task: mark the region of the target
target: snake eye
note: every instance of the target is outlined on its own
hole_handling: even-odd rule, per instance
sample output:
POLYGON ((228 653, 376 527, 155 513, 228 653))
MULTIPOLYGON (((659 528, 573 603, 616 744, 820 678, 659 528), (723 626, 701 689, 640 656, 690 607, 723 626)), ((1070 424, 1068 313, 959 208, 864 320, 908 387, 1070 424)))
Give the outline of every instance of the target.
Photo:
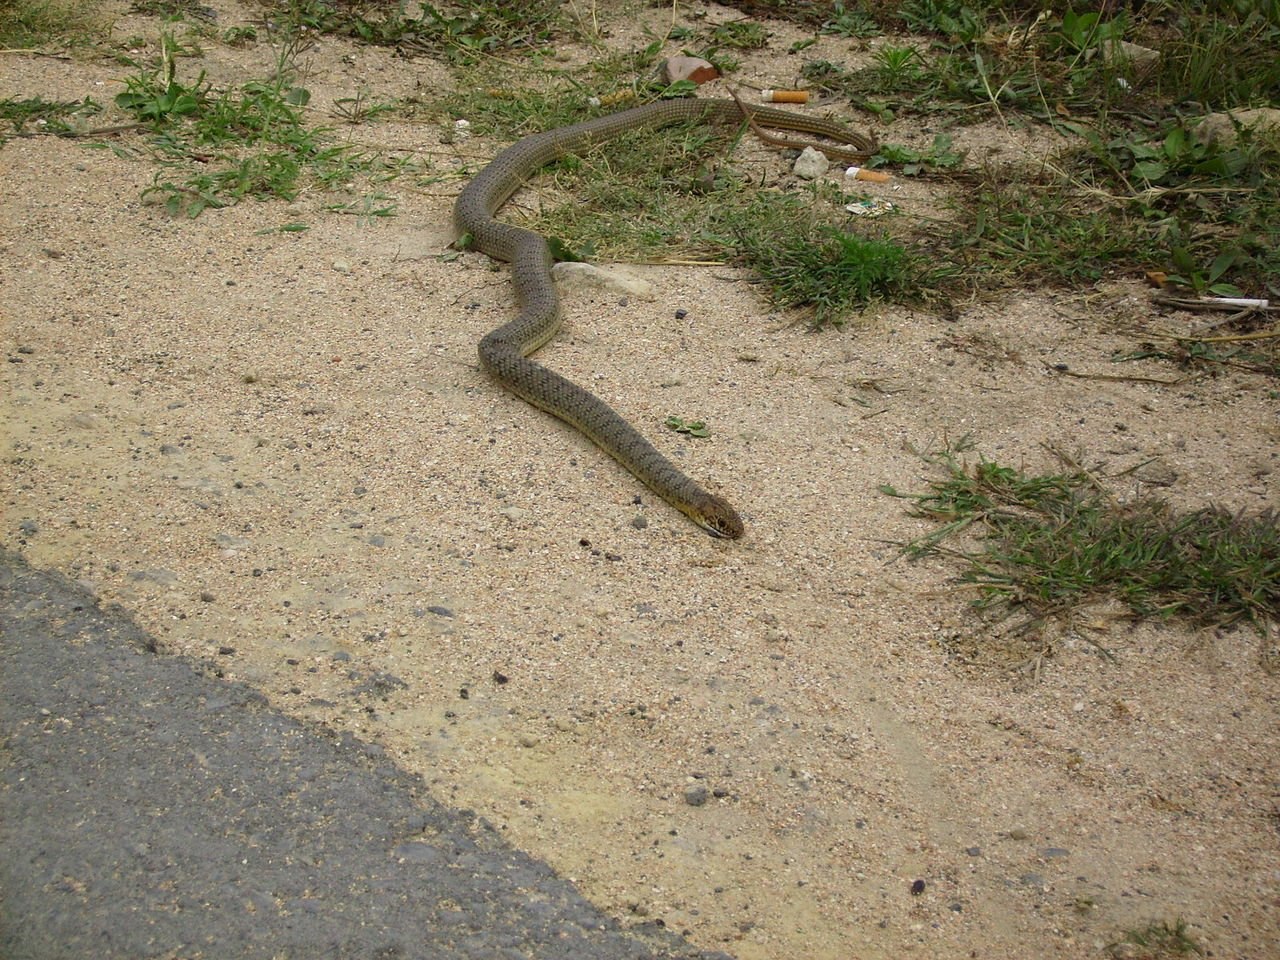
POLYGON ((742 536, 744 529, 742 522, 735 513, 730 510, 726 513, 713 515, 706 517, 705 529, 715 537, 726 539, 736 539, 742 536))

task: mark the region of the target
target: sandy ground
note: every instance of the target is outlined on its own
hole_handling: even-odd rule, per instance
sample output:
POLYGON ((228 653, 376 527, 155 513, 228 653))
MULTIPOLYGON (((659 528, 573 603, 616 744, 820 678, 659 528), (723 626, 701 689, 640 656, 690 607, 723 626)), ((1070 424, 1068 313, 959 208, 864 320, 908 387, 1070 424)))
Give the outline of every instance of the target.
MULTIPOLYGON (((660 294, 650 301, 607 293, 571 293, 567 329, 542 359, 605 397, 744 513, 749 534, 734 543, 712 541, 572 431, 501 391, 476 369, 475 341, 512 313, 506 275, 479 254, 445 257, 456 180, 387 183, 399 216, 367 220, 325 211, 336 197, 309 191, 290 204, 249 202, 181 221, 139 198, 156 170, 149 161, 54 138, 13 139, 0 150, 0 261, 5 354, 4 539, 35 564, 68 572, 135 614, 167 646, 253 684, 285 711, 380 742, 451 804, 475 809, 617 916, 651 919, 745 960, 901 957, 1097 957, 1126 930, 1180 918, 1214 957, 1264 958, 1280 945, 1280 679, 1263 671, 1255 633, 1130 624, 1097 611, 1089 640, 1063 632, 1036 676, 1009 667, 1015 657, 947 582, 954 566, 897 561, 894 544, 929 530, 876 486, 920 489, 931 473, 917 453, 969 434, 985 455, 1032 471, 1059 468, 1043 445, 1054 444, 1108 475, 1151 461, 1175 504, 1253 510, 1277 503, 1278 402, 1273 385, 1247 374, 1194 375, 1157 362, 1111 365, 1142 328, 1193 322, 1155 314, 1137 283, 963 305, 955 319, 886 308, 841 331, 813 335, 771 309, 729 268, 634 267, 660 294), (683 440, 659 426, 670 413, 709 421, 712 439, 683 440), (1052 368, 1145 378, 1127 381, 1060 376, 1052 368), (261 232, 301 219, 306 233, 261 232)), ((443 65, 326 40, 304 56, 318 121, 337 96, 399 97, 451 82, 443 65)), ((0 96, 111 99, 126 69, 113 64, 5 54, 0 96)), ((475 170, 499 144, 441 145, 437 126, 388 121, 357 128, 360 141, 413 146, 435 176, 475 170)), ((264 76, 275 56, 266 44, 235 50, 207 42, 204 65, 219 83, 264 76)), ((748 60, 741 77, 762 86, 790 86, 800 59, 773 52, 748 60)), ((604 7, 625 47, 645 17, 662 30, 668 11, 604 7)), ((850 61, 866 54, 830 37, 811 56, 850 61)), ((116 35, 156 36, 157 21, 122 16, 116 35)), ((924 204, 911 187, 867 185, 868 193, 924 204)), ((957 133, 1001 150, 1021 147, 989 130, 957 133)), ((222 27, 243 20, 244 10, 218 1, 222 27)))

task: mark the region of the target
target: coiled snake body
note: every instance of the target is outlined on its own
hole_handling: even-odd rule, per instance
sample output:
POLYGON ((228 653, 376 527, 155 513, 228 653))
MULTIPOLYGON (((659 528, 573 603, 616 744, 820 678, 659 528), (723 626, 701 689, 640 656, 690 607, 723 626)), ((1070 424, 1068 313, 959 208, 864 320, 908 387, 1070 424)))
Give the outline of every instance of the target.
MULTIPOLYGON (((837 123, 762 107, 746 107, 734 100, 689 99, 661 101, 525 137, 504 150, 465 187, 456 202, 454 216, 458 231, 469 234, 474 247, 494 258, 509 262, 519 312, 517 318, 486 335, 477 346, 481 366, 512 392, 577 428, 648 486, 712 535, 731 539, 743 535, 743 522, 732 506, 688 477, 617 413, 594 394, 528 358, 555 335, 561 323, 560 303, 551 273, 552 256, 546 239, 537 233, 495 219, 494 214, 533 173, 550 161, 631 130, 660 127, 691 119, 741 123, 745 114, 758 133, 761 126, 817 133, 855 146, 854 151, 822 147, 833 156, 850 159, 870 153, 872 144, 837 123)), ((765 134, 768 141, 785 143, 765 134)))

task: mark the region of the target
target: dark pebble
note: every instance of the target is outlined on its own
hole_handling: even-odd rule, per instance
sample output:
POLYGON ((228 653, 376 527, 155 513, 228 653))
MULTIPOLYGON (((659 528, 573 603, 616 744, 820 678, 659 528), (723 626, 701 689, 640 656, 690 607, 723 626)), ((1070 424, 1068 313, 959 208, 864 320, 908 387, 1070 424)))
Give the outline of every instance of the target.
POLYGON ((228 656, 232 655, 236 652, 234 647, 228 646, 220 646, 218 649, 218 654, 222 656, 228 656))
POLYGON ((922 879, 917 879, 911 884, 910 891, 911 895, 916 896, 923 894, 927 883, 922 879))
POLYGON ((1041 851, 1041 856, 1047 859, 1063 858, 1069 856, 1069 852, 1066 848, 1049 847, 1041 851))
POLYGON ((686 787, 683 793, 684 799, 686 803, 692 806, 702 806, 707 802, 710 796, 710 792, 706 786, 700 783, 696 783, 686 787))
POLYGON ((982 852, 981 847, 973 846, 965 849, 966 854, 972 857, 976 857, 981 856, 982 852))
POLYGON ((438 616, 450 618, 456 617, 453 611, 447 607, 435 605, 427 606, 427 611, 438 616))
POLYGON ((685 319, 688 315, 688 311, 684 309, 677 309, 675 312, 675 318, 680 320, 685 319))
POLYGON ((349 662, 352 658, 351 654, 345 651, 337 651, 332 656, 332 660, 339 662, 349 662))

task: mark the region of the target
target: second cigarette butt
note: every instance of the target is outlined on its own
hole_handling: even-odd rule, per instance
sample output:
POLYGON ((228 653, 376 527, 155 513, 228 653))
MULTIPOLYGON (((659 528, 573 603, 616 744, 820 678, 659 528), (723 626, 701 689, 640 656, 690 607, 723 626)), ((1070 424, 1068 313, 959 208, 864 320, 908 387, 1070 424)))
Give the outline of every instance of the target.
POLYGON ((862 181, 882 183, 889 182, 892 178, 890 174, 879 171, 871 170, 862 167, 852 166, 846 172, 846 177, 862 181))
POLYGON ((802 104, 807 103, 809 96, 808 91, 798 90, 773 90, 767 89, 762 91, 761 96, 763 102, 802 104))

